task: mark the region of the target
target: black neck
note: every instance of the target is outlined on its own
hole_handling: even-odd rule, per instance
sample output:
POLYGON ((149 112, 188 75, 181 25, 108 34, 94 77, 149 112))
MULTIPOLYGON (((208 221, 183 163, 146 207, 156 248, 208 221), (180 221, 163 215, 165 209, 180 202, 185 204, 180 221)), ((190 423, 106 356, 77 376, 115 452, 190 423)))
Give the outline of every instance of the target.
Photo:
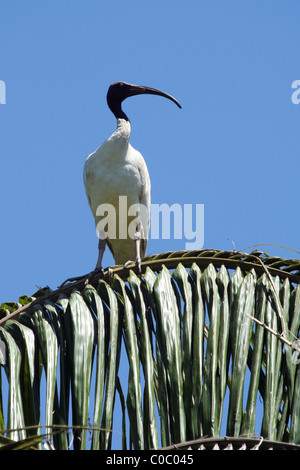
POLYGON ((108 102, 109 109, 110 109, 116 118, 117 119, 123 119, 127 121, 129 121, 129 119, 122 109, 121 107, 121 103, 119 100, 115 99, 109 99, 108 102))

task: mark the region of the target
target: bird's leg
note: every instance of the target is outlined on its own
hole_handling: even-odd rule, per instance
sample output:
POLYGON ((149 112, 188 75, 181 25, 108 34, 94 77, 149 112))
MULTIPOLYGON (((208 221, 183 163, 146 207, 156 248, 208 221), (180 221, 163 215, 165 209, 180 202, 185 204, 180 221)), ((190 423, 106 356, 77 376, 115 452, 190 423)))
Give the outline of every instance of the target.
POLYGON ((97 263, 94 271, 103 270, 102 265, 102 261, 106 245, 106 240, 101 238, 99 238, 98 247, 98 258, 97 263))
POLYGON ((97 263, 95 268, 88 276, 85 281, 85 285, 87 285, 89 283, 96 273, 100 271, 102 274, 103 276, 104 272, 104 271, 102 267, 102 261, 106 245, 106 240, 103 238, 99 237, 98 248, 98 258, 97 263))
MULTIPOLYGON (((136 230, 134 236, 135 243, 135 247, 136 257, 135 262, 138 272, 139 276, 141 276, 141 265, 140 248, 141 234, 140 229, 140 225, 139 223, 136 227, 136 230)), ((127 269, 128 265, 134 263, 132 260, 128 260, 124 265, 123 267, 127 269)))
POLYGON ((135 262, 138 270, 138 274, 141 275, 141 264, 140 249, 141 235, 140 226, 140 222, 136 227, 136 231, 134 236, 135 242, 136 255, 136 259, 135 262))

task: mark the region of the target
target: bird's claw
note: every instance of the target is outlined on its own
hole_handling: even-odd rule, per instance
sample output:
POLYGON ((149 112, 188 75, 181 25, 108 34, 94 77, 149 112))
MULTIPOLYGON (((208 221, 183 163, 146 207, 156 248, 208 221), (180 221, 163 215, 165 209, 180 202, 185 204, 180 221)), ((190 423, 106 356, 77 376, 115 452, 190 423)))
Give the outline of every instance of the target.
POLYGON ((130 264, 134 264, 134 261, 130 260, 128 260, 123 266, 124 269, 127 269, 130 264))
POLYGON ((84 276, 80 276, 66 279, 58 288, 60 288, 64 287, 67 283, 71 283, 76 282, 86 277, 86 275, 82 275, 84 276))
POLYGON ((142 275, 141 265, 141 261, 142 260, 138 259, 137 258, 135 262, 131 260, 128 260, 123 266, 124 269, 128 269, 128 267, 130 264, 134 264, 136 266, 139 277, 140 276, 142 275))
POLYGON ((99 273, 100 275, 100 277, 104 277, 104 269, 102 267, 94 269, 90 274, 89 274, 85 280, 84 284, 85 286, 89 284, 95 275, 99 273))
POLYGON ((104 270, 101 266, 101 268, 97 268, 95 269, 90 273, 89 274, 71 278, 66 279, 59 287, 60 289, 68 283, 71 283, 79 281, 85 279, 84 286, 85 284, 85 286, 90 283, 94 276, 99 273, 101 277, 104 277, 104 270))

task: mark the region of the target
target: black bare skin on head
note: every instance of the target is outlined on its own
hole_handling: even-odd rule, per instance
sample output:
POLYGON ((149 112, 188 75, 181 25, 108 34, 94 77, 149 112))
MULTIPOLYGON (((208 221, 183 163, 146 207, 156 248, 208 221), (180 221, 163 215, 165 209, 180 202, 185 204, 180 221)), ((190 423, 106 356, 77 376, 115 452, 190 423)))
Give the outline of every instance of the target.
POLYGON ((133 85, 123 82, 117 82, 110 85, 107 95, 107 100, 108 106, 117 119, 121 118, 129 121, 129 119, 123 111, 121 107, 121 103, 128 97, 140 94, 152 94, 162 96, 169 99, 175 103, 180 109, 181 106, 176 99, 166 93, 156 89, 144 86, 133 85))
POLYGON ((109 108, 118 120, 120 118, 130 121, 126 115, 123 111, 121 107, 122 101, 128 97, 128 88, 124 82, 117 82, 109 86, 107 97, 107 103, 109 108))

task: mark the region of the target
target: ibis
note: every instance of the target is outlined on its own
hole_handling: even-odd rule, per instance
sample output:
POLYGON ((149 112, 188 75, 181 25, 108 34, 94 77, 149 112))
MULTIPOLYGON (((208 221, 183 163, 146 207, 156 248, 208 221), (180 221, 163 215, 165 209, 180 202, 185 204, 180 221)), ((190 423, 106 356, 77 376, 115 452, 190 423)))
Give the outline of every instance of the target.
MULTIPOLYGON (((121 104, 127 98, 136 95, 146 94, 157 95, 167 98, 172 101, 181 109, 179 102, 172 96, 158 89, 121 82, 117 82, 110 85, 107 94, 107 104, 117 121, 117 127, 114 133, 94 152, 88 156, 84 166, 84 184, 89 205, 95 220, 96 229, 99 240, 98 245, 98 257, 95 269, 89 276, 93 275, 98 271, 103 271, 102 264, 103 256, 106 246, 110 249, 116 264, 125 266, 131 262, 135 263, 139 274, 141 274, 141 259, 145 256, 150 224, 151 184, 147 167, 141 153, 132 147, 129 141, 131 132, 131 124, 129 119, 122 109, 121 104), (129 207, 135 208, 144 207, 144 217, 139 217, 141 211, 137 210, 130 213, 129 207), (124 227, 124 222, 127 229, 134 224, 131 237, 124 227)), ((159 155, 160 159, 164 155, 159 155)))

